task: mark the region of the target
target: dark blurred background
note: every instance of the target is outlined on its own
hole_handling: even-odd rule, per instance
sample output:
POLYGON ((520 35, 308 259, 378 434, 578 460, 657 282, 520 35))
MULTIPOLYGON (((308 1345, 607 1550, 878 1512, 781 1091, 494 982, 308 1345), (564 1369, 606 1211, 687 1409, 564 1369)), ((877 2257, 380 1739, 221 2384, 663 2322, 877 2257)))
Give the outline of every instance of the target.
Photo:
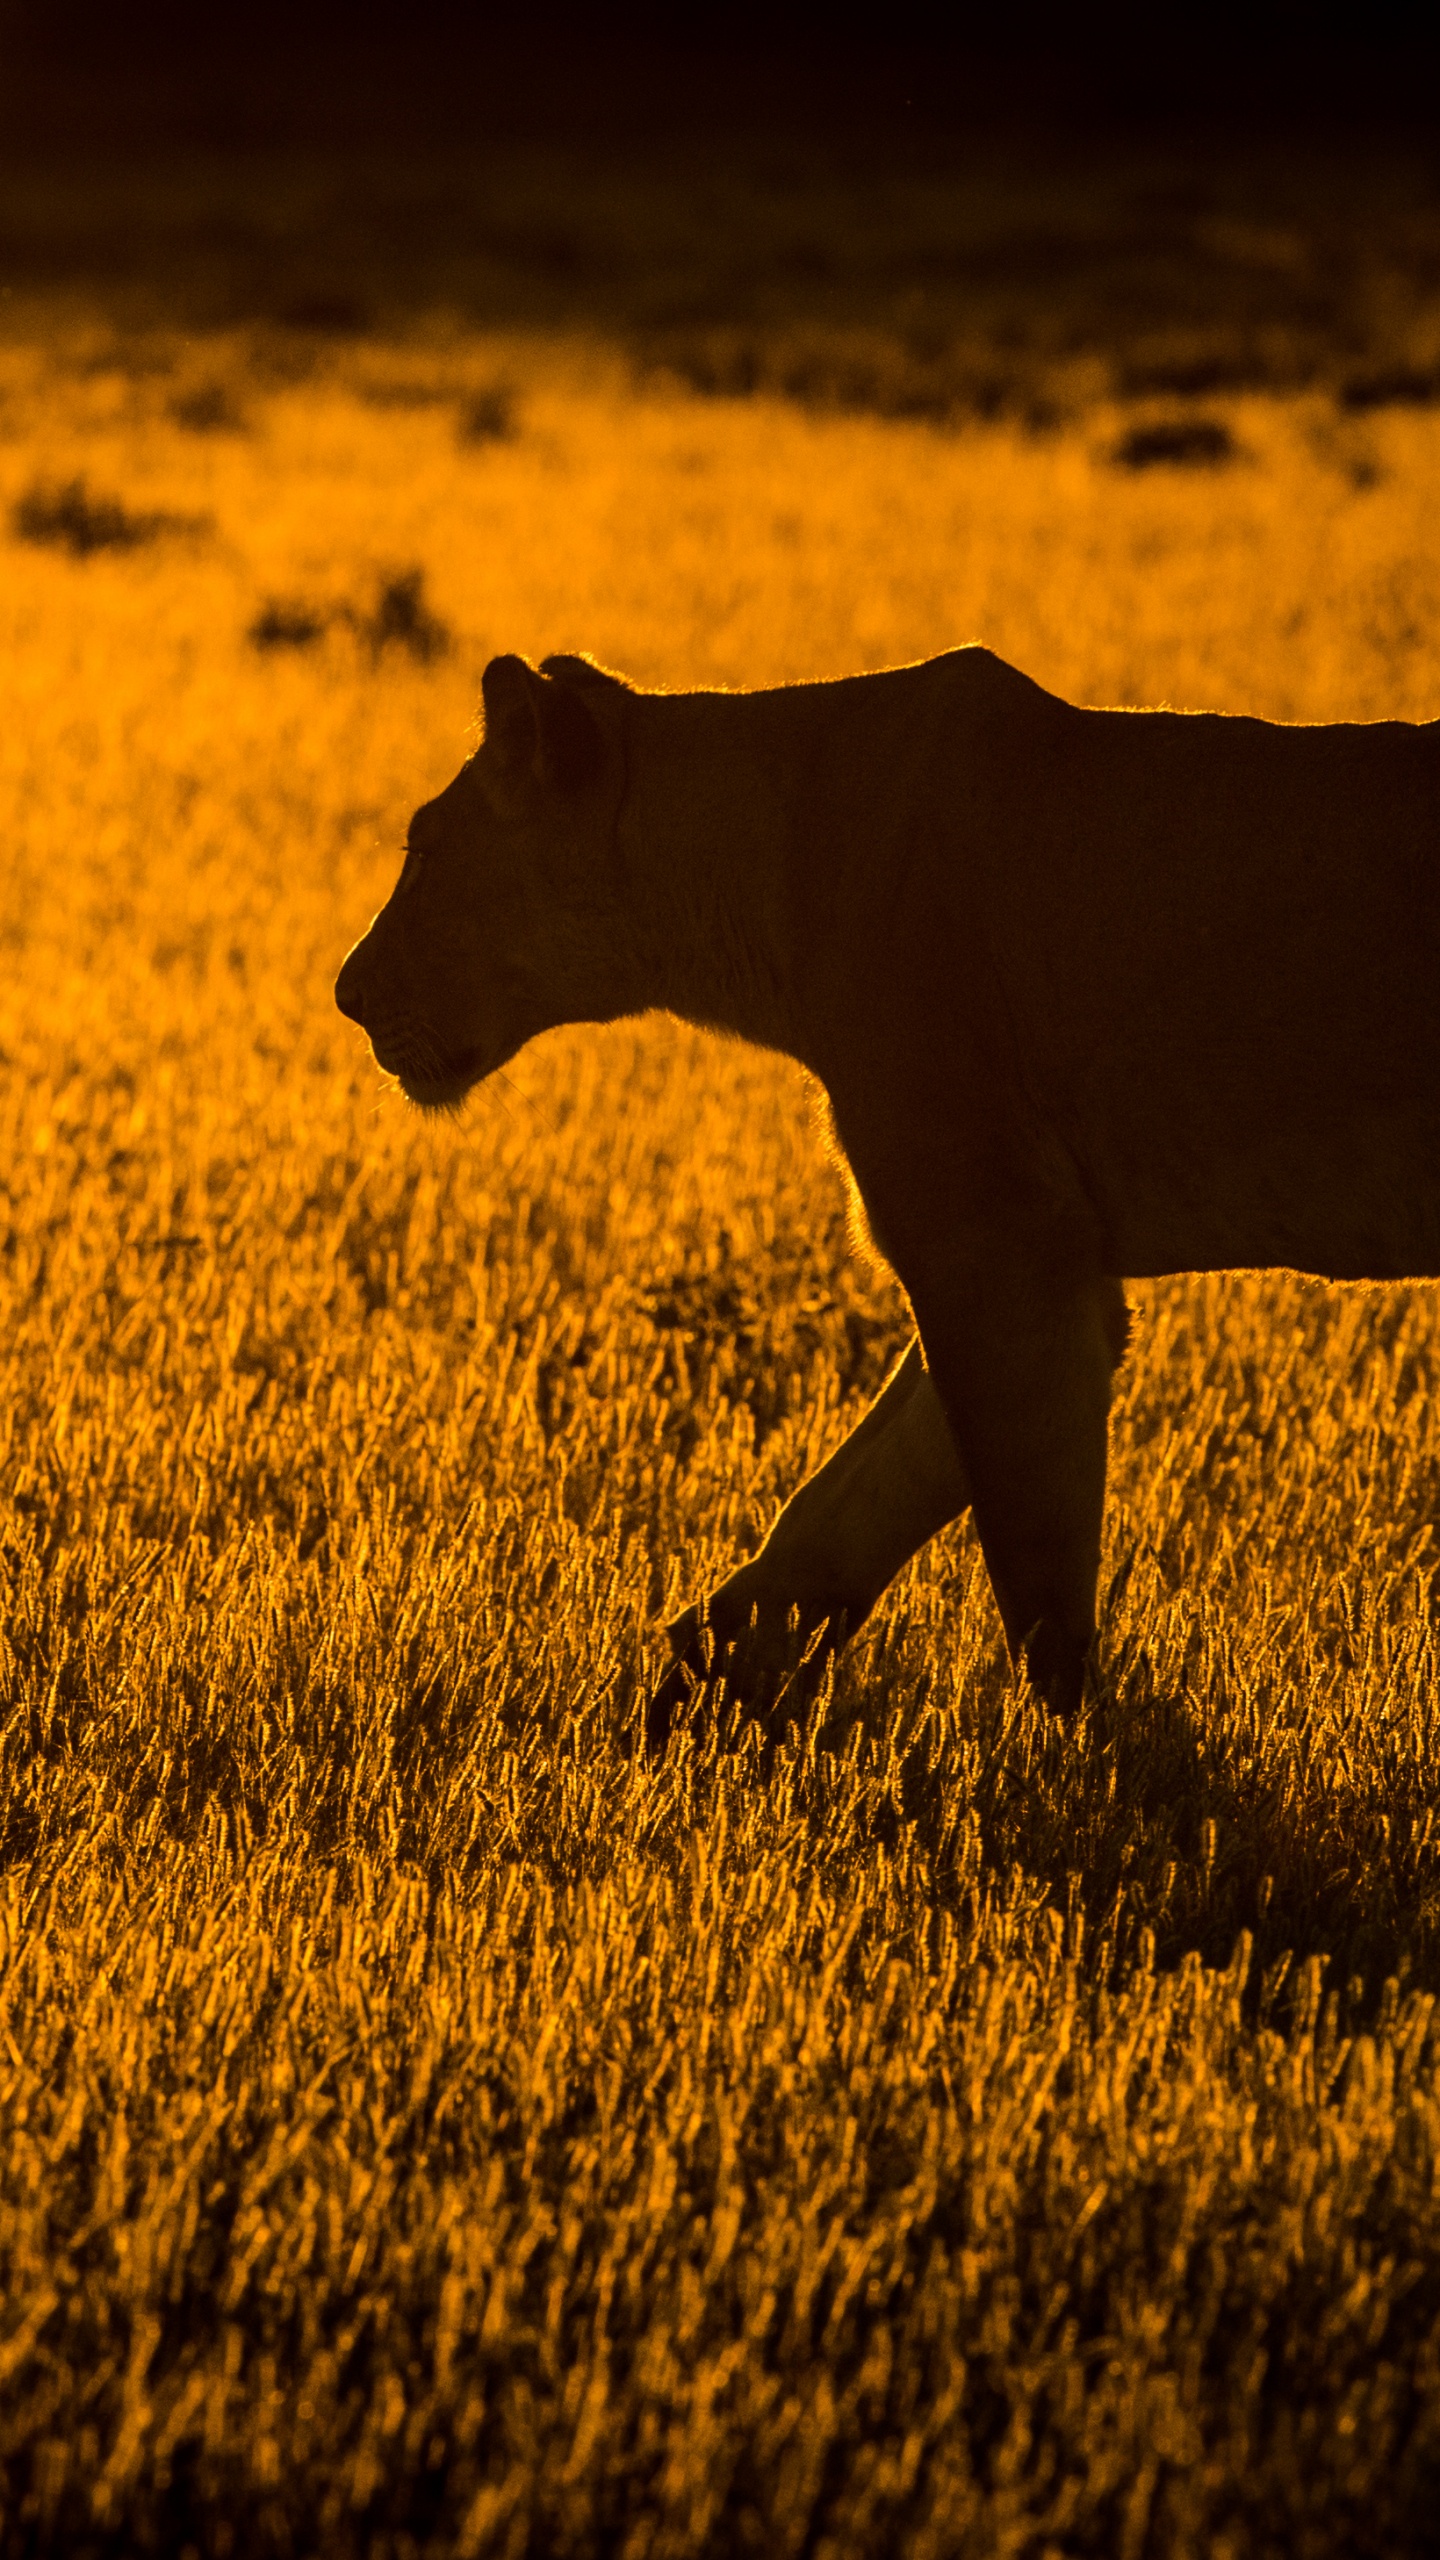
POLYGON ((1085 381, 1126 398, 1196 400, 1218 391, 1322 385, 1354 409, 1440 397, 1440 43, 1411 12, 1037 7, 875 11, 870 19, 796 8, 506 6, 182 7, 173 0, 0 0, 0 294, 85 296, 120 329, 266 326, 318 338, 392 329, 441 310, 466 327, 585 324, 705 393, 769 388, 810 402, 945 419, 1013 410, 1040 425, 1085 381))
POLYGON ((1330 128, 1423 123, 1433 112, 1424 87, 1440 56, 1429 13, 1384 5, 1336 10, 1276 1, 1247 9, 1146 6, 871 6, 868 10, 703 5, 680 8, 440 0, 393 6, 269 0, 201 9, 178 0, 0 0, 4 134, 11 144, 199 147, 452 141, 473 135, 598 135, 641 144, 664 122, 694 130, 783 125, 890 142, 1002 124, 1209 125, 1287 130, 1316 117, 1330 128))

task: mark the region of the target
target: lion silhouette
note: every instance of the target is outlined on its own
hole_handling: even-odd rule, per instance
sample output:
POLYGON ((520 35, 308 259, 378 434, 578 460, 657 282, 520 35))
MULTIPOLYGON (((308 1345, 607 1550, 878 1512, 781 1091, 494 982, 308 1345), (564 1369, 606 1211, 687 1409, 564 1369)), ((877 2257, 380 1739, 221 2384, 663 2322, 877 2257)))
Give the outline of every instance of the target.
POLYGON ((1247 717, 1073 708, 977 645, 888 672, 746 693, 644 693, 581 657, 495 658, 483 676, 484 742, 444 791, 415 814, 398 887, 341 968, 336 999, 420 1108, 448 1107, 545 1027, 660 1009, 788 1053, 818 1079, 870 1233, 908 1292, 918 1335, 856 1430, 784 1507, 757 1555, 670 1627, 676 1666, 653 1704, 652 1734, 717 1666, 754 1703, 774 1701, 808 1638, 813 1658, 859 1624, 899 1567, 940 1527, 971 1507, 1012 1657, 1054 1710, 1077 1709, 1093 1653, 1111 1384, 1127 1338, 1123 1277, 1270 1265, 1343 1280, 1440 1275, 1440 724, 1281 725, 1247 717))

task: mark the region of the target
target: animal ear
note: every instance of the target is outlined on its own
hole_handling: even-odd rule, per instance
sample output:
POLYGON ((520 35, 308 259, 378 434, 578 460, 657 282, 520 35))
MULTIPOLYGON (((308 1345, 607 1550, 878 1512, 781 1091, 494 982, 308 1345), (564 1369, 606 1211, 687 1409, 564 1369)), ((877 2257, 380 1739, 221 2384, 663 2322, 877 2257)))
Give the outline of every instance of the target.
POLYGON ((539 758, 539 725, 534 699, 542 681, 520 656, 509 654, 492 659, 481 678, 485 726, 484 745, 494 766, 517 777, 537 765, 539 758))
POLYGON ((634 690, 629 681, 582 654, 559 653, 550 655, 541 661, 541 674, 572 686, 617 690, 628 693, 634 690))
POLYGON ((604 738, 585 700, 575 691, 542 677, 540 766, 542 778, 565 792, 577 791, 600 777, 606 762, 604 738))
POLYGON ((493 659, 482 677, 486 747, 499 771, 518 781, 526 775, 568 794, 599 776, 605 761, 604 741, 584 701, 567 686, 533 670, 520 656, 508 655, 493 659))

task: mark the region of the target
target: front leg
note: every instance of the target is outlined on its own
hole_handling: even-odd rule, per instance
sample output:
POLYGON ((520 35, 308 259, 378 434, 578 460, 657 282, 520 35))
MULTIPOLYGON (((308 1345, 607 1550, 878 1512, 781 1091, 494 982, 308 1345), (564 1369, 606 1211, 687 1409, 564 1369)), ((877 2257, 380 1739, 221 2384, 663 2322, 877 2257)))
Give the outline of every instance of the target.
POLYGON ((856 1629, 902 1565, 970 1502, 967 1480, 917 1340, 910 1347, 877 1399, 844 1443, 784 1506, 759 1552, 704 1601, 685 1611, 666 1629, 676 1658, 650 1704, 646 1732, 652 1748, 662 1748, 675 1717, 712 1676, 723 1673, 732 1692, 759 1712, 772 1705, 787 1685, 811 1636, 826 1630, 811 1667, 856 1629))

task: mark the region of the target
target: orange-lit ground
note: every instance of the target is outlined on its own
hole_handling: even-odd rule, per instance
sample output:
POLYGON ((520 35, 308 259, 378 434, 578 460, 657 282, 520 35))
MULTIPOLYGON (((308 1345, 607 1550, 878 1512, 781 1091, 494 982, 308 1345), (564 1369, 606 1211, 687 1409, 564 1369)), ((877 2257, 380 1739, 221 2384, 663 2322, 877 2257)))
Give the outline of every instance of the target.
POLYGON ((1440 713, 1440 408, 1339 403, 1331 381, 1207 394, 1229 459, 1123 468, 1116 452, 1158 408, 1072 367, 1050 423, 902 420, 773 397, 714 398, 574 327, 485 329, 441 313, 352 339, 129 323, 38 288, 7 301, 0 355, 0 941, 0 1561, 2 1565, 0 2427, 20 2548, 626 2555, 1418 2552, 1440 2452, 1440 2115, 1428 1993, 1440 1977, 1434 1530, 1440 1466, 1434 1292, 1325 1293, 1282 1278, 1146 1285, 1114 1425, 1110 1710, 1063 1732, 1011 1688, 974 1539, 954 1530, 901 1577, 803 1735, 639 1762, 629 1732, 659 1613, 725 1570, 876 1385, 904 1332, 897 1296, 846 1258, 844 1203, 790 1068, 659 1023, 547 1038, 450 1126, 410 1114, 330 1004, 336 962, 389 888, 407 815, 460 761, 489 653, 584 647, 644 683, 745 685, 885 665, 977 636, 1074 699, 1245 708, 1296 719, 1440 713), (384 585, 413 570, 451 645, 429 657, 373 622, 384 585), (70 549, 103 499, 127 509, 136 539, 70 549), (275 608, 319 635, 256 645, 275 608))

